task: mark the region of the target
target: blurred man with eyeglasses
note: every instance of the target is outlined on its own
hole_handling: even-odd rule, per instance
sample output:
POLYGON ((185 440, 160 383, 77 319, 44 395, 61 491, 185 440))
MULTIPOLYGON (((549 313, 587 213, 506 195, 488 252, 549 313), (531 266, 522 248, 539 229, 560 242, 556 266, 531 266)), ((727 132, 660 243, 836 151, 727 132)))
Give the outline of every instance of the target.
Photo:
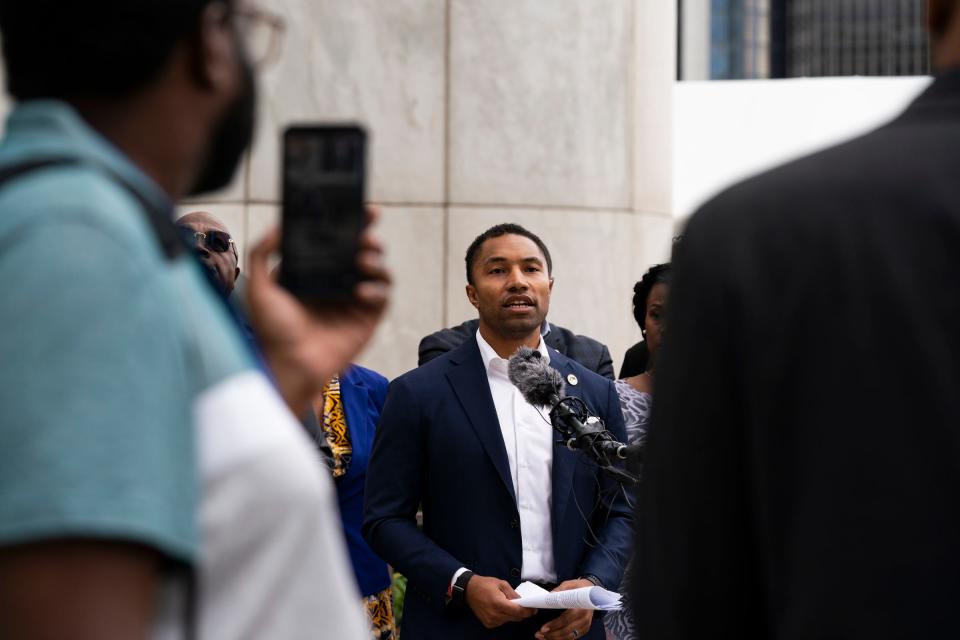
MULTIPOLYGON (((349 304, 318 317, 272 281, 266 259, 280 244, 275 231, 249 252, 247 305, 270 376, 261 371, 228 310, 173 225, 173 203, 187 195, 225 187, 253 136, 255 66, 275 54, 280 20, 240 0, 98 0, 81 3, 35 0, 0 3, 0 25, 8 91, 16 102, 0 147, 0 279, 6 283, 0 310, 0 635, 4 640, 30 638, 362 638, 367 633, 337 516, 332 488, 297 420, 333 375, 342 370, 368 341, 388 301, 389 281, 378 242, 367 233, 357 262, 369 279, 349 304)), ((226 248, 207 220, 202 247, 226 248)))

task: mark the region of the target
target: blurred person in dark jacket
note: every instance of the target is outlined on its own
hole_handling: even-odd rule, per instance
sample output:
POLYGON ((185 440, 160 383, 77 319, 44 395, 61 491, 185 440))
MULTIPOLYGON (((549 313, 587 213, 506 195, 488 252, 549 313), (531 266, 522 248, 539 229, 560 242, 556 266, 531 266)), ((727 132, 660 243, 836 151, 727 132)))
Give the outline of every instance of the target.
POLYGON ((956 604, 960 597, 960 332, 960 179, 960 11, 955 0, 931 0, 929 6, 936 77, 928 89, 896 119, 870 134, 791 163, 734 186, 702 207, 692 218, 675 253, 668 335, 657 368, 656 400, 646 448, 640 493, 634 599, 639 638, 646 640, 699 638, 960 638, 956 604))

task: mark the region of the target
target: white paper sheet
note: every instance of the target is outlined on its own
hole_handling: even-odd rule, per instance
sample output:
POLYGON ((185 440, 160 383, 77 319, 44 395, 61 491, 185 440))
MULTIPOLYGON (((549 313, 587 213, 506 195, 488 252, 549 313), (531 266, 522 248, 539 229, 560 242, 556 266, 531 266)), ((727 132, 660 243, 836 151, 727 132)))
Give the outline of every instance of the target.
POLYGON ((621 606, 621 595, 596 586, 579 588, 560 592, 550 592, 530 582, 524 582, 514 590, 522 597, 511 601, 524 607, 540 609, 579 609, 602 610, 619 610, 621 606))

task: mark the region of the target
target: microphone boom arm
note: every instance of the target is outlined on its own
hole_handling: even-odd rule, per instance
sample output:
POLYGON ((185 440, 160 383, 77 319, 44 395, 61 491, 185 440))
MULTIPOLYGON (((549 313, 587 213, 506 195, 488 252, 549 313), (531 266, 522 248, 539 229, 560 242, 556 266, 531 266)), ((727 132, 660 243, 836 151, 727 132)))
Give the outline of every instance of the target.
POLYGON ((566 439, 562 441, 568 449, 586 451, 601 469, 616 477, 622 482, 634 485, 639 483, 639 477, 614 465, 613 460, 626 458, 628 446, 614 439, 601 420, 594 416, 589 416, 586 405, 579 397, 567 396, 555 403, 550 411, 551 423, 554 429, 566 439))

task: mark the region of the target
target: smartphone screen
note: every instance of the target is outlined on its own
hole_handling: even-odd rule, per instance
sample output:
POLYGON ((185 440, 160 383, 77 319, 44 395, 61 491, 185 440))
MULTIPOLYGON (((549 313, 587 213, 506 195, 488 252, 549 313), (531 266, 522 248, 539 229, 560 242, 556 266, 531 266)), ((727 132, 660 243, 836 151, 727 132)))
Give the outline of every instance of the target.
POLYGON ((361 277, 356 264, 360 236, 366 225, 364 198, 366 151, 366 133, 357 125, 338 126, 293 126, 284 131, 282 149, 282 235, 280 279, 282 285, 307 304, 321 306, 350 300, 361 277))

